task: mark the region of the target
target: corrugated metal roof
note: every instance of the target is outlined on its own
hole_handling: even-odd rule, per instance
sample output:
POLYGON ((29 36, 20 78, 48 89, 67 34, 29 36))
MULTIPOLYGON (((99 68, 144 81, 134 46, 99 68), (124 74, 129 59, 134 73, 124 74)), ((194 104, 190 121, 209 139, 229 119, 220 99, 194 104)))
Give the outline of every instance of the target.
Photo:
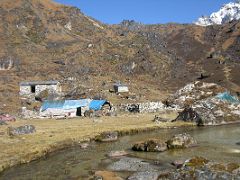
POLYGON ((89 106, 89 107, 91 110, 95 110, 96 111, 101 110, 102 106, 108 101, 104 100, 92 100, 89 106))
POLYGON ((56 85, 60 82, 56 81, 30 81, 28 82, 22 82, 21 81, 20 86, 24 86, 39 85, 56 85))
POLYGON ((66 109, 64 110, 72 109, 76 109, 76 108, 89 106, 89 105, 91 101, 90 99, 84 99, 80 100, 70 100, 54 101, 44 101, 41 107, 41 111, 45 111, 47 109, 51 109, 49 108, 56 109, 66 109))

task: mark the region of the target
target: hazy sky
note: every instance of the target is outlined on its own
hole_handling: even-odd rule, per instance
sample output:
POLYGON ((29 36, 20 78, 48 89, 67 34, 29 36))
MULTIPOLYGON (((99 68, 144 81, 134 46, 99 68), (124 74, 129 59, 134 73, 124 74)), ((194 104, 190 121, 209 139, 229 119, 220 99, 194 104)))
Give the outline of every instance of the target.
POLYGON ((92 17, 105 23, 111 24, 115 24, 120 22, 124 19, 133 20, 144 23, 148 24, 155 23, 164 23, 171 22, 186 23, 190 23, 194 21, 199 17, 203 15, 209 15, 213 12, 218 10, 223 4, 231 2, 229 0, 54 0, 63 4, 75 6, 81 9, 81 11, 87 15, 92 17))

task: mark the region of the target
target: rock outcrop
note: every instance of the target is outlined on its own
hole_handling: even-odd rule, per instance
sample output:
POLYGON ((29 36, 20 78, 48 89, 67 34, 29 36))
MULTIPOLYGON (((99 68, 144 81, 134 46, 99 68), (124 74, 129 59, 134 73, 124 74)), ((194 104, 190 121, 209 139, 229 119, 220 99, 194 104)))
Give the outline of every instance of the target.
MULTIPOLYGON (((194 158, 187 160, 181 168, 174 171, 171 171, 167 173, 164 173, 164 179, 183 179, 190 180, 194 179, 199 180, 204 180, 219 179, 223 180, 236 179, 240 179, 240 166, 239 164, 231 163, 226 164, 214 162, 208 160, 202 157, 194 157, 194 158)), ((161 175, 159 177, 161 180, 161 175)))
POLYGON ((194 122, 198 125, 215 125, 226 124, 239 121, 240 119, 240 100, 236 97, 232 95, 224 88, 213 83, 209 83, 195 82, 196 83, 191 83, 187 85, 183 88, 179 90, 172 96, 168 100, 169 105, 175 107, 179 109, 184 109, 175 120, 178 121, 180 120, 194 122))
POLYGON ((226 91, 226 89, 214 83, 206 83, 198 81, 192 83, 190 83, 185 86, 177 91, 171 96, 167 99, 167 102, 168 106, 174 107, 180 109, 182 109, 186 107, 191 105, 196 102, 207 98, 210 97, 216 96, 217 94, 222 93, 226 91))

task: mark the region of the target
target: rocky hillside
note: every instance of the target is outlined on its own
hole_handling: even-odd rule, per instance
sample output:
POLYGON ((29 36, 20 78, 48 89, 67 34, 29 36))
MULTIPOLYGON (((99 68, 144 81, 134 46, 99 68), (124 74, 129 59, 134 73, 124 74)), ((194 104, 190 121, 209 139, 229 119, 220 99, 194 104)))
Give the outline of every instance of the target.
POLYGON ((240 80, 239 76, 240 60, 240 23, 235 21, 221 26, 217 25, 202 27, 190 24, 143 25, 132 21, 125 21, 118 25, 106 25, 85 15, 77 8, 60 5, 49 0, 7 0, 0 0, 0 84, 0 112, 17 112, 23 104, 18 94, 19 88, 19 82, 30 80, 58 80, 62 82, 65 94, 78 98, 85 97, 102 97, 107 98, 115 103, 165 99, 167 95, 186 84, 197 79, 221 84, 235 91, 239 91, 240 80), (113 83, 120 81, 130 86, 131 93, 126 96, 118 96, 108 92, 113 83))

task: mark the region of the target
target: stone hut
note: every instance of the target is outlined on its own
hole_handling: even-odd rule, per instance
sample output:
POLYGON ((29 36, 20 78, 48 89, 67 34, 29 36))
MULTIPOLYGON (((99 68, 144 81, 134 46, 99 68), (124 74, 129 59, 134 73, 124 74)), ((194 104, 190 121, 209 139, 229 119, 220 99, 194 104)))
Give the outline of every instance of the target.
POLYGON ((36 96, 40 94, 42 91, 47 90, 52 93, 61 93, 61 87, 59 82, 57 81, 34 81, 30 82, 21 82, 20 85, 20 95, 23 96, 28 96, 32 95, 36 96))
POLYGON ((125 93, 129 92, 129 90, 128 86, 120 84, 115 84, 114 87, 114 91, 117 93, 125 93))

